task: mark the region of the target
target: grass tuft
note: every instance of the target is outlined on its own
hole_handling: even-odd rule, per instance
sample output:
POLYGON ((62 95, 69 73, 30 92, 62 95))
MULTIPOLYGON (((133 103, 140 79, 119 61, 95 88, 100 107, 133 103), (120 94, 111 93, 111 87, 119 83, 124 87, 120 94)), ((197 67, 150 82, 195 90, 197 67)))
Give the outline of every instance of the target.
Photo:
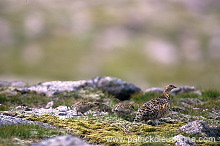
POLYGON ((220 97, 220 92, 217 90, 213 89, 210 89, 206 90, 202 92, 202 96, 205 97, 214 99, 220 97))
POLYGON ((17 137, 23 139, 37 138, 39 139, 47 137, 49 137, 62 134, 62 133, 55 129, 46 128, 39 125, 31 124, 20 124, 16 125, 12 124, 14 125, 3 125, 0 127, 0 131, 4 131, 5 132, 0 132, 0 137, 2 138, 6 138, 17 137))

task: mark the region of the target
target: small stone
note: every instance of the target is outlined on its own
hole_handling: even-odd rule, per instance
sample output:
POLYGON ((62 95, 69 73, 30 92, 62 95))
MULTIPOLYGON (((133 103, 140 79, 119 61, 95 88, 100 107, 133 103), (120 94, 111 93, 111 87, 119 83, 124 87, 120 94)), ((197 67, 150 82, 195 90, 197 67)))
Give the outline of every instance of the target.
POLYGON ((57 114, 60 116, 64 116, 67 115, 67 112, 63 111, 61 111, 57 114))
POLYGON ((54 106, 54 101, 50 101, 50 103, 49 101, 45 107, 47 109, 52 108, 53 104, 54 106))

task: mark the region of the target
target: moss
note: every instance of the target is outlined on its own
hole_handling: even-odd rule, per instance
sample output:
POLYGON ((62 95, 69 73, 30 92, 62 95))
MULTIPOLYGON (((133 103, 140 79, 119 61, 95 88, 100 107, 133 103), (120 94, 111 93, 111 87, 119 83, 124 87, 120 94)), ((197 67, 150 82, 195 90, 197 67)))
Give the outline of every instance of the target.
POLYGON ((151 136, 155 137, 158 136, 163 137, 170 138, 178 134, 178 133, 177 129, 184 124, 167 124, 155 126, 148 125, 140 123, 134 123, 118 118, 105 116, 89 117, 80 117, 69 119, 59 119, 58 117, 51 115, 43 115, 41 116, 33 116, 28 119, 32 119, 30 120, 45 122, 60 127, 64 127, 74 131, 78 131, 78 136, 79 136, 87 140, 91 143, 100 144, 108 144, 112 145, 117 144, 126 144, 131 137, 144 136, 142 137, 151 136), (111 141, 107 141, 109 137, 114 138, 122 138, 125 140, 123 141, 115 142, 111 141), (115 122, 110 122, 113 121, 115 122))

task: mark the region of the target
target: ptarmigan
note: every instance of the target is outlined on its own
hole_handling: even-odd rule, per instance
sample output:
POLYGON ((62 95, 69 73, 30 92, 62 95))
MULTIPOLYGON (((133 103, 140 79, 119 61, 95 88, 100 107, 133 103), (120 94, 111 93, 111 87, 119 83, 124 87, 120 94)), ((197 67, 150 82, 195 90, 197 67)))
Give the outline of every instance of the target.
POLYGON ((112 110, 112 113, 113 111, 116 115, 121 116, 127 116, 131 114, 134 109, 134 106, 132 104, 126 103, 120 103, 116 105, 112 110))
POLYGON ((169 93, 172 89, 177 88, 173 85, 167 85, 164 90, 163 93, 163 95, 157 98, 151 100, 142 105, 138 110, 135 117, 134 122, 136 122, 143 121, 143 120, 147 122, 147 120, 152 120, 154 121, 156 125, 158 125, 159 119, 165 116, 165 114, 169 111, 170 105, 170 95, 169 93))
POLYGON ((92 102, 80 101, 78 102, 73 105, 72 106, 73 110, 74 108, 77 113, 78 116, 79 112, 83 114, 84 116, 84 113, 88 111, 92 108, 100 104, 97 102, 92 102))

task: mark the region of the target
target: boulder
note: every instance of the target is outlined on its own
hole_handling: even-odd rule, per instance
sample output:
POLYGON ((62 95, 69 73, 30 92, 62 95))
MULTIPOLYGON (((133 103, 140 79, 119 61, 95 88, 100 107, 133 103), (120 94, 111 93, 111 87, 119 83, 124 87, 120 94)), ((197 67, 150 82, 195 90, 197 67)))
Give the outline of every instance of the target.
POLYGON ((111 77, 98 77, 91 79, 92 83, 96 86, 94 87, 101 90, 104 92, 108 92, 107 93, 114 96, 120 100, 126 100, 130 99, 133 94, 136 94, 141 92, 142 91, 141 88, 140 88, 135 85, 131 83, 128 83, 120 79, 111 77))
POLYGON ((204 136, 204 135, 208 137, 215 137, 217 141, 218 139, 219 141, 220 133, 220 127, 218 126, 214 127, 210 127, 205 121, 200 120, 196 120, 196 121, 191 122, 179 128, 179 130, 184 132, 188 134, 192 134, 200 136, 204 136))

